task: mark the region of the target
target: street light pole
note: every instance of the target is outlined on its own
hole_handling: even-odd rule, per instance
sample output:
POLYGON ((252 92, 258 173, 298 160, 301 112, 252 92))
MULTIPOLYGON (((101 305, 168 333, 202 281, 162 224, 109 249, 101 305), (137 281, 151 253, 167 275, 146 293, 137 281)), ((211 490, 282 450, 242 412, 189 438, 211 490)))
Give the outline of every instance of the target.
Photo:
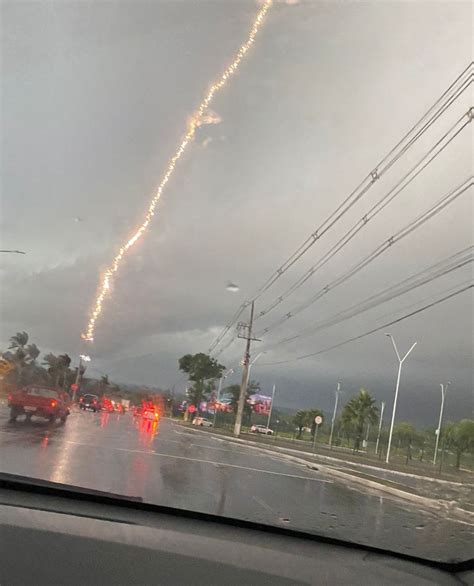
POLYGON ((395 393, 394 401, 393 405, 390 429, 387 450, 386 459, 386 463, 389 463, 389 460, 391 444, 397 404, 401 373, 403 363, 408 356, 414 348, 418 342, 414 342, 403 358, 401 358, 399 353, 394 339, 390 333, 385 334, 391 339, 394 349, 396 353, 399 364, 395 393))
POLYGON ((250 372, 252 367, 260 357, 261 356, 265 353, 263 350, 261 353, 260 351, 249 365, 248 372, 248 379, 250 379, 250 372))
POLYGON ((381 402, 381 408, 379 424, 377 439, 376 444, 375 453, 377 456, 378 452, 379 444, 381 433, 382 426, 383 422, 383 417, 385 406, 385 402, 381 402))
POLYGON ((332 450, 332 441, 335 422, 338 403, 338 399, 340 391, 341 384, 339 383, 338 382, 337 387, 335 394, 335 402, 332 420, 331 424, 331 428, 329 440, 329 446, 332 450))
POLYGON ((223 381, 231 374, 234 372, 233 369, 230 369, 223 373, 219 381, 218 389, 217 393, 216 404, 214 410, 213 426, 214 428, 216 423, 217 409, 217 404, 220 400, 220 396, 222 388, 223 381))
POLYGON ((77 369, 74 390, 73 388, 72 402, 74 403, 75 401, 77 392, 81 378, 81 371, 83 364, 83 362, 90 362, 91 358, 87 355, 80 355, 79 360, 79 365, 77 369))
POLYGON ((437 464, 436 463, 437 455, 439 441, 441 433, 441 428, 444 408, 445 396, 448 387, 451 383, 448 381, 446 385, 440 384, 442 400, 441 401, 440 413, 439 418, 438 427, 436 431, 436 441, 433 461, 433 465, 437 464))
POLYGON ((273 407, 276 386, 273 384, 272 396, 271 405, 269 411, 267 423, 267 427, 268 429, 270 428, 270 424, 273 407))

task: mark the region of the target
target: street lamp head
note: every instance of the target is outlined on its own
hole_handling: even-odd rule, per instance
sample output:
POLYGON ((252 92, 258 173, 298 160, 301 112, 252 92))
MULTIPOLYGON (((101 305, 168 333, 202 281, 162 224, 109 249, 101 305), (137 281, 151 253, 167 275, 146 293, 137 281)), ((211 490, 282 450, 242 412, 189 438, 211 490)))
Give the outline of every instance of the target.
POLYGON ((85 362, 90 362, 91 360, 90 356, 86 355, 80 355, 80 358, 85 362))
POLYGON ((229 281, 226 286, 226 290, 234 293, 239 291, 239 286, 236 284, 230 281, 229 281))
POLYGON ((386 336, 391 338, 392 337, 390 333, 385 333, 385 337, 386 336))

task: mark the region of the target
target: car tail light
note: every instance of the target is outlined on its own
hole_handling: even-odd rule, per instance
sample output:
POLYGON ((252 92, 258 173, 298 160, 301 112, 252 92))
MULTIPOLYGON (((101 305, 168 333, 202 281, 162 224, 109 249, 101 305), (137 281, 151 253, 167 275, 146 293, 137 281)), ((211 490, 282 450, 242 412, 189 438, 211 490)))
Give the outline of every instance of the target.
POLYGON ((12 401, 13 397, 12 394, 8 394, 7 399, 9 402, 12 401))
POLYGON ((51 400, 50 404, 52 408, 53 407, 56 407, 57 405, 57 401, 55 400, 51 400))

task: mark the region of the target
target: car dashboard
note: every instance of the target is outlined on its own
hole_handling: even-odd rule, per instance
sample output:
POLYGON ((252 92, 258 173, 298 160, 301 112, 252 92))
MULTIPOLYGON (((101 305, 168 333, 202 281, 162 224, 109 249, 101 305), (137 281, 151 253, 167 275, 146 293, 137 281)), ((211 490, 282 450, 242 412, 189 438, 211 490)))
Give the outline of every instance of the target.
POLYGON ((12 475, 1 475, 0 480, 0 505, 2 562, 0 566, 0 582, 2 586, 66 584, 70 585, 189 584, 240 584, 259 585, 320 584, 413 585, 474 583, 471 562, 457 565, 429 563, 376 551, 355 544, 333 543, 284 529, 264 527, 245 522, 144 504, 138 499, 130 501, 117 496, 37 481, 32 484, 12 475))

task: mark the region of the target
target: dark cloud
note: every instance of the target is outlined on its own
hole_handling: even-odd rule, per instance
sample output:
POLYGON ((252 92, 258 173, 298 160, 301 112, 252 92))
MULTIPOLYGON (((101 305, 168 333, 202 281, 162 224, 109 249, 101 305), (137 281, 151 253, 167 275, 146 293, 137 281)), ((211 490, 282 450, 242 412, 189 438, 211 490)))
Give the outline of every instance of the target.
MULTIPOLYGON (((299 2, 296 9, 282 2, 277 5, 237 76, 213 104, 211 125, 204 125, 168 185, 146 237, 130 252, 115 280, 92 346, 87 347, 97 368, 111 373, 111 379, 167 386, 178 380, 177 358, 184 353, 206 350, 233 312, 335 208, 471 60, 470 4, 344 4, 299 2), (225 289, 229 281, 240 288, 234 294, 225 289)), ((3 345, 14 331, 26 329, 41 348, 77 354, 84 349, 81 339, 101 272, 140 220, 167 163, 203 93, 241 43, 256 10, 256 3, 22 3, 8 2, 3 5, 4 93, 2 107, 2 247, 27 249, 25 258, 1 257, 2 292, 1 311, 3 345)), ((280 405, 331 406, 333 385, 340 379, 349 393, 363 385, 389 401, 396 373, 393 350, 381 333, 306 361, 271 367, 264 365, 325 348, 373 327, 386 318, 473 277, 470 268, 444 278, 377 310, 267 354, 255 365, 254 374, 267 386, 277 382, 280 405)), ((448 417, 460 417, 472 407, 472 297, 468 293, 392 329, 401 347, 419 341, 405 368, 399 415, 431 422, 438 405, 439 382, 450 379, 455 400, 447 406, 448 417)), ((270 342, 293 333, 383 289, 472 243, 472 191, 345 284, 273 333, 270 342)), ((313 295, 472 173, 472 145, 468 130, 345 249, 293 296, 255 326, 261 328, 313 295)), ((440 121, 433 131, 387 174, 345 218, 263 297, 257 309, 279 295, 327 251, 401 177, 470 104, 466 95, 440 121)), ((229 366, 238 366, 243 346, 239 340, 218 358, 229 366)))

